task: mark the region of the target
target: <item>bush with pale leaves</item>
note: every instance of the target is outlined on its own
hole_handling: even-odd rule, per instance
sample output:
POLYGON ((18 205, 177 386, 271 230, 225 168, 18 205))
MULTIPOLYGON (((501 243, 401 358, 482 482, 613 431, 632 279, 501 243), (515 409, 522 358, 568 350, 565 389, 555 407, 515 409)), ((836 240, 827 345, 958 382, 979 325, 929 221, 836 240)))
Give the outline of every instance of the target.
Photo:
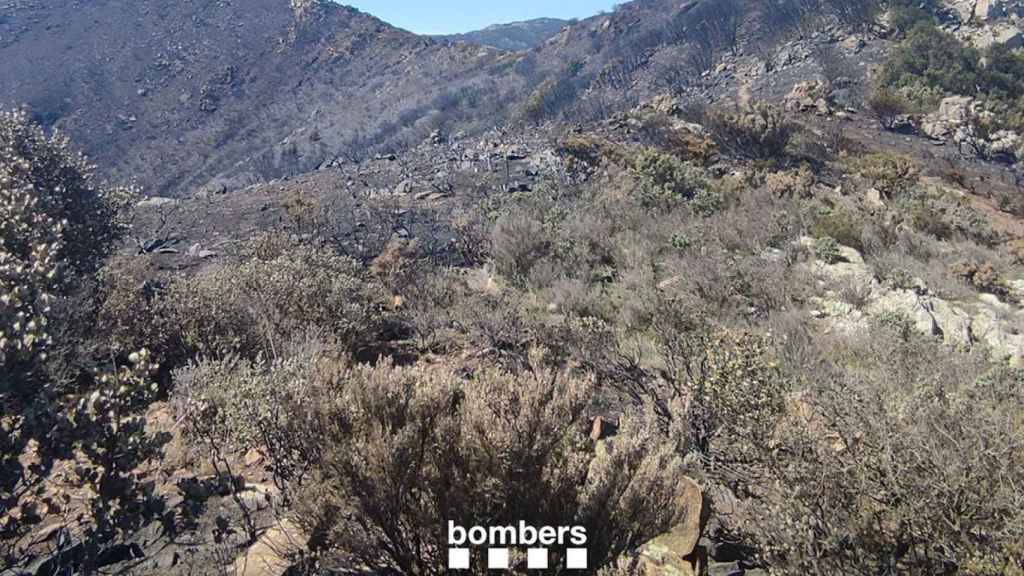
POLYGON ((95 271, 123 231, 123 216, 133 195, 131 189, 100 186, 95 180, 92 167, 83 156, 72 151, 67 139, 59 135, 48 136, 22 112, 0 112, 0 364, 11 373, 31 371, 31 363, 42 355, 52 340, 48 329, 53 301, 65 294, 78 276, 95 271))

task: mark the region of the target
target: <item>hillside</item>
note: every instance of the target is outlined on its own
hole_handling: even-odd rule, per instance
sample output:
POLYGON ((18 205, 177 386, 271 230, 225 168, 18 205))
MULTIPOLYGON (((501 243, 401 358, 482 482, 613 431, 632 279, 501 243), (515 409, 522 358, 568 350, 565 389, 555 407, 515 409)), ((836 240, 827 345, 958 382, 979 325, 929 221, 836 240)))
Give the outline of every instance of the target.
POLYGON ((218 175, 240 183, 314 168, 335 153, 359 147, 382 132, 395 137, 406 127, 394 124, 400 119, 408 125, 423 119, 417 111, 439 96, 481 88, 488 81, 478 73, 497 56, 479 48, 442 45, 402 32, 355 10, 330 3, 259 0, 242 3, 194 0, 180 2, 104 0, 93 2, 8 2, 0 28, 0 102, 7 106, 27 104, 41 122, 61 128, 71 135, 115 180, 138 180, 152 194, 181 194, 194 191, 218 175))
MULTIPOLYGON (((414 146, 434 133, 478 132, 510 121, 583 120, 626 109, 660 92, 685 92, 739 40, 741 30, 759 28, 763 12, 757 1, 731 0, 725 4, 646 0, 623 5, 617 12, 577 22, 530 52, 508 53, 469 44, 441 42, 403 32, 355 10, 319 0, 289 5, 283 0, 260 0, 244 5, 227 2, 102 1, 96 2, 10 2, 0 28, 0 75, 14 80, 0 84, 0 104, 28 105, 39 122, 66 130, 111 179, 138 181, 150 195, 184 196, 210 186, 219 190, 311 170, 339 158, 355 158, 414 146)), ((768 50, 808 13, 804 10, 785 14, 775 36, 746 35, 760 39, 756 49, 768 50)))
POLYGON ((142 576, 415 576, 574 573, 602 576, 1021 576, 1024 572, 1024 49, 1024 0, 638 0, 564 27, 529 49, 512 51, 411 35, 352 9, 312 0, 78 1, 0 0, 0 95, 30 112, 0 112, 0 576, 123 574, 142 576), (99 161, 96 175, 78 148, 99 161))
POLYGON ((539 46, 555 35, 571 22, 566 20, 547 18, 540 18, 527 21, 493 25, 484 29, 460 34, 436 36, 439 40, 450 42, 462 42, 492 47, 503 51, 525 51, 539 46))

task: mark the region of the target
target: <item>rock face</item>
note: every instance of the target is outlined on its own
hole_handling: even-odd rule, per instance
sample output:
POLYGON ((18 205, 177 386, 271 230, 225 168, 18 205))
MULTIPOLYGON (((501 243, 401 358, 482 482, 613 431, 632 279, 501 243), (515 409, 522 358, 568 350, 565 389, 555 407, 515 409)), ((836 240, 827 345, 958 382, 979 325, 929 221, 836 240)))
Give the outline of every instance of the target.
POLYGON ((1000 22, 982 28, 970 36, 973 44, 978 48, 983 49, 998 45, 1004 45, 1011 49, 1016 49, 1024 47, 1024 31, 1016 24, 1000 22))
POLYGON ((955 13, 963 23, 976 22, 986 22, 1006 18, 1024 17, 1024 3, 1019 0, 947 0, 947 4, 955 13))

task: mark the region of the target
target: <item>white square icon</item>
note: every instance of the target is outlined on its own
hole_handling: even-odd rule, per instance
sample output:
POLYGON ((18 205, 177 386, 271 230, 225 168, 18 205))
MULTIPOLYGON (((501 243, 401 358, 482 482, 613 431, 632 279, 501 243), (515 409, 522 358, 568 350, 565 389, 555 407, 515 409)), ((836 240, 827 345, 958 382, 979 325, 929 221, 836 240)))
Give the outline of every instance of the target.
POLYGON ((448 555, 448 568, 452 570, 468 570, 470 567, 470 558, 469 549, 463 548, 450 548, 448 555))
POLYGON ((527 568, 532 570, 539 569, 548 569, 548 550, 545 548, 529 548, 527 556, 527 568))
POLYGON ((586 570, 588 567, 588 560, 587 549, 583 548, 569 548, 566 552, 566 568, 570 570, 586 570))
POLYGON ((508 570, 509 566, 509 550, 506 548, 492 548, 488 550, 488 569, 493 570, 508 570))

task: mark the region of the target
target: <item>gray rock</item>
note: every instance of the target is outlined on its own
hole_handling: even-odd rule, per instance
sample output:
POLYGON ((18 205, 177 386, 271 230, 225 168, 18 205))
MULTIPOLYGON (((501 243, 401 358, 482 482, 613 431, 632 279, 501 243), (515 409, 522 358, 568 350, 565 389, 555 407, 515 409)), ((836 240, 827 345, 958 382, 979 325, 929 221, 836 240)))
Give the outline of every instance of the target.
POLYGON ((729 562, 727 563, 711 563, 708 567, 708 576, 744 576, 744 571, 740 566, 738 562, 729 562))
POLYGON ((394 194, 403 195, 409 194, 413 191, 415 186, 413 181, 410 179, 405 179, 396 186, 393 190, 394 194))
POLYGON ((155 196, 140 200, 136 205, 139 208, 159 208, 167 206, 173 206, 178 204, 177 200, 170 198, 155 196))

